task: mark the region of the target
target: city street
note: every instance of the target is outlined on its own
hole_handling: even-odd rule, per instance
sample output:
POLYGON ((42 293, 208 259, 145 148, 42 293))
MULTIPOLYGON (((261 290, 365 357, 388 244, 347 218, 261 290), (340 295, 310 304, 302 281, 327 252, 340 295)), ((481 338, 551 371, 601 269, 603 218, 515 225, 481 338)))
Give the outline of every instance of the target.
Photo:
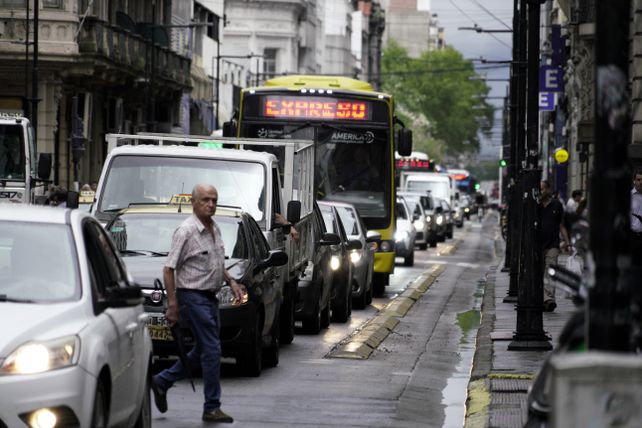
MULTIPOLYGON (((332 323, 329 329, 316 336, 297 334, 293 343, 282 347, 279 367, 265 370, 258 379, 238 376, 231 360, 224 362, 222 372, 222 408, 234 417, 236 426, 368 426, 463 426, 464 406, 479 317, 479 309, 486 271, 496 262, 493 241, 497 235, 497 215, 493 212, 485 217, 484 227, 474 219, 455 231, 454 239, 439 244, 437 248, 416 252, 414 268, 402 267, 399 259, 385 296, 374 299, 373 304, 364 310, 353 310, 352 317, 346 325, 332 323), (438 264, 444 264, 446 268, 428 290, 415 304, 392 332, 366 360, 328 358, 331 351, 402 292, 419 274, 438 264)), ((202 382, 197 378, 195 394, 187 381, 178 384, 168 392, 169 410, 163 415, 153 408, 153 427, 190 427, 201 423, 202 403, 202 382)))

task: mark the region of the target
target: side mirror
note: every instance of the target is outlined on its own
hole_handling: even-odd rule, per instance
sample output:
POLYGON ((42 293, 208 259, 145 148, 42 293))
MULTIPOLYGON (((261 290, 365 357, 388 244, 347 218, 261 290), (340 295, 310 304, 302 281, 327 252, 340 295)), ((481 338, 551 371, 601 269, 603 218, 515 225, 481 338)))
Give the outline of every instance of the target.
POLYGON ((381 235, 379 232, 373 231, 368 231, 366 235, 366 241, 369 242, 377 242, 381 241, 381 235))
POLYGON ((352 239, 348 241, 347 249, 350 250, 358 250, 363 248, 363 246, 360 240, 356 239, 352 239))
POLYGON ((342 242, 339 236, 333 233, 325 233, 322 240, 320 241, 320 245, 338 245, 342 242))
POLYGON ((66 203, 66 208, 77 209, 79 206, 79 193, 74 191, 69 191, 67 192, 66 203))
POLYGON ((435 213, 438 214, 443 214, 443 208, 440 206, 439 206, 435 208, 435 213))
POLYGON ((416 212, 414 212, 413 215, 413 221, 419 220, 421 218, 421 214, 416 212))
POLYGON ((270 251, 267 258, 263 260, 257 265, 256 270, 265 269, 263 268, 271 267, 282 266, 288 263, 288 256, 284 251, 278 250, 274 250, 270 251))
POLYGON ((412 151, 412 139, 413 139, 411 130, 407 128, 401 128, 396 132, 397 146, 397 152, 402 156, 410 156, 412 151))
POLYGON ((52 154, 48 153, 41 153, 38 158, 37 171, 38 177, 42 180, 48 180, 50 176, 52 167, 52 154))
POLYGON ((132 307, 142 303, 143 301, 141 290, 139 286, 124 286, 115 284, 111 287, 107 288, 104 297, 98 301, 102 309, 113 308, 132 307))
POLYGON ((290 201, 287 206, 287 221, 292 224, 299 222, 301 215, 301 201, 290 201))
POLYGON ((236 133, 235 128, 233 122, 229 121, 228 122, 224 122, 222 126, 222 132, 224 137, 234 137, 236 133))

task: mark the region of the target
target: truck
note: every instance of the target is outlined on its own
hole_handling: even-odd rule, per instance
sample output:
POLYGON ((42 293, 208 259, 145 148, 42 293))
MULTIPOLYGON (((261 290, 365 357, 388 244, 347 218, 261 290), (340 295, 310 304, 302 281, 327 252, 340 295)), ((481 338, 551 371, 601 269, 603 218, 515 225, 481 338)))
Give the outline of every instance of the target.
POLYGON ((178 195, 189 194, 196 183, 210 183, 217 187, 219 194, 219 204, 239 208, 253 216, 273 250, 282 249, 288 254, 288 263, 281 268, 281 343, 289 343, 293 340, 295 307, 298 283, 312 257, 310 253, 312 234, 311 226, 314 196, 314 147, 309 140, 266 140, 168 134, 106 134, 108 154, 99 181, 94 202, 90 210, 104 225, 121 210, 135 204, 157 204, 168 203, 178 195), (294 222, 300 238, 295 240, 287 233, 294 222), (287 224, 282 220, 287 216, 287 224))
POLYGON ((28 119, 20 115, 7 113, 0 113, 0 203, 20 203, 27 204, 44 203, 44 187, 50 175, 52 163, 51 155, 42 153, 36 163, 36 146, 32 127, 28 119))

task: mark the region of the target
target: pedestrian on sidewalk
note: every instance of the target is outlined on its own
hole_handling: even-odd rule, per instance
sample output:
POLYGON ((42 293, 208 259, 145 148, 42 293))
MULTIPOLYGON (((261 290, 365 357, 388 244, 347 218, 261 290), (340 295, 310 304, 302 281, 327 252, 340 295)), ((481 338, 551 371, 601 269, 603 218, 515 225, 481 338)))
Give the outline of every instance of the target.
MULTIPOLYGON (((204 387, 204 407, 202 421, 232 423, 234 419, 221 410, 220 365, 221 356, 219 307, 216 293, 222 286, 224 277, 234 293, 238 302, 242 300, 242 291, 240 286, 224 268, 224 247, 218 226, 212 218, 216 210, 218 198, 218 191, 211 185, 199 184, 194 187, 192 194, 193 215, 187 218, 174 232, 171 246, 163 271, 164 284, 167 292, 168 306, 165 316, 169 324, 174 325, 181 318, 188 323, 195 338, 196 344, 186 357, 191 367, 201 367, 204 387)), ((167 391, 175 382, 188 377, 188 369, 179 360, 171 367, 153 377, 152 388, 157 409, 162 413, 167 411, 167 391)))
POLYGON ((560 234, 563 240, 562 247, 563 251, 569 251, 569 239, 567 231, 564 225, 564 208, 562 204, 558 199, 553 197, 553 192, 550 183, 546 180, 542 180, 540 186, 539 218, 540 220, 540 243, 543 256, 544 266, 544 310, 548 312, 554 311, 556 307, 555 294, 555 288, 553 282, 548 273, 548 267, 553 264, 557 264, 560 251, 560 234))
POLYGON ((633 183, 634 187, 631 191, 631 254, 635 263, 638 264, 642 264, 642 170, 637 170, 634 175, 633 183))
POLYGON ((582 191, 578 189, 572 191, 572 193, 565 206, 565 212, 568 214, 576 214, 578 205, 579 203, 582 199, 583 195, 582 191))

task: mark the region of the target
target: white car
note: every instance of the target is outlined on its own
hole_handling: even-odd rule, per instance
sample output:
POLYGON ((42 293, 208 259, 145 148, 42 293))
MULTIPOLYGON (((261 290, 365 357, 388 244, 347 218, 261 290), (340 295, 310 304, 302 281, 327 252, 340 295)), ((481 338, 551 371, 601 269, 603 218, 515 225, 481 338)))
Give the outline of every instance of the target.
POLYGON ((122 426, 150 427, 151 423, 149 384, 152 353, 151 339, 146 329, 140 289, 134 285, 107 234, 94 218, 78 210, 29 206, 4 206, 0 211, 0 333, 0 427, 49 427, 69 426, 92 427, 122 426))

